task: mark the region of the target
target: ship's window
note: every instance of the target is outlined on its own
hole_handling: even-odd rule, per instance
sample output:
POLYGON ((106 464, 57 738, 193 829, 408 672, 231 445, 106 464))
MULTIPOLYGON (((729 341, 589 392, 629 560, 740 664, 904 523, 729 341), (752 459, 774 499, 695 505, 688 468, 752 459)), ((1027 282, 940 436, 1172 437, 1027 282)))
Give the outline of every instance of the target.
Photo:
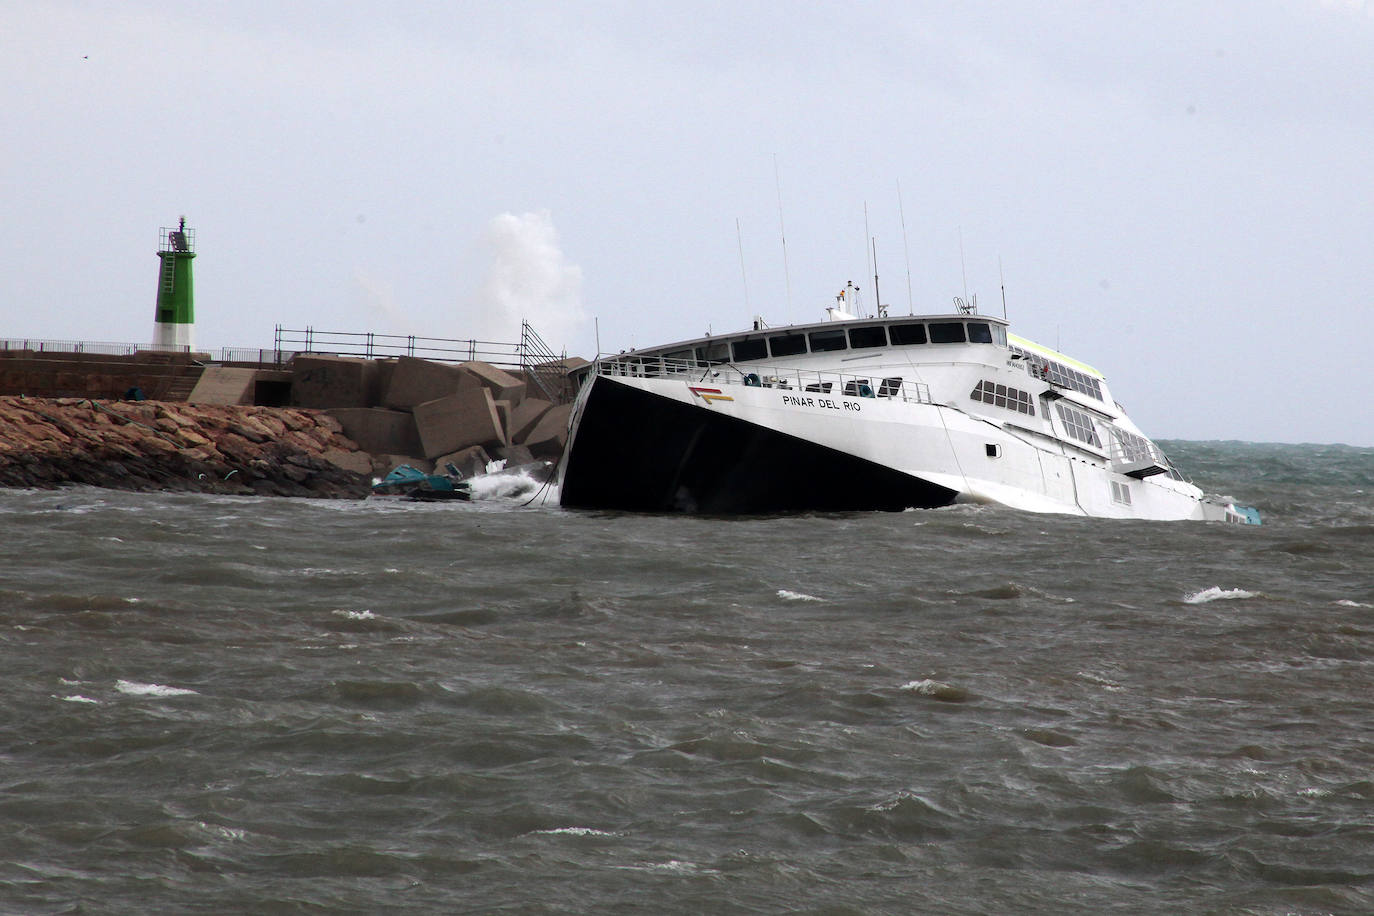
POLYGON ((732 347, 735 361, 745 361, 763 359, 767 357, 767 347, 764 338, 744 339, 734 341, 732 347))
POLYGON ((1101 443, 1093 426, 1092 418, 1086 413, 1067 406, 1061 401, 1056 403, 1056 408, 1064 424, 1067 434, 1072 438, 1094 446, 1101 447, 1101 443))
POLYGON ((723 341, 709 343, 696 348, 697 359, 699 362, 720 363, 729 361, 730 357, 728 343, 723 341))
POLYGON ((1131 495, 1129 486, 1117 481, 1111 481, 1112 500, 1123 505, 1131 505, 1131 495))
POLYGON ((679 360, 688 361, 693 359, 693 351, 690 349, 685 349, 681 350, 673 351, 664 354, 664 358, 671 360, 679 360))
POLYGON ((1033 416, 1036 414, 1031 393, 1016 388, 984 380, 979 382, 972 391, 970 396, 973 400, 1016 411, 1033 416))
POLYGON ((1001 448, 1000 444, 992 443, 985 443, 985 452, 987 457, 992 458, 1001 458, 1001 448))
POLYGON ((902 377, 890 377, 882 379, 877 396, 890 398, 898 396, 901 392, 903 380, 902 377))
POLYGON ((798 333, 794 334, 778 335, 768 338, 772 357, 781 357, 807 353, 805 334, 798 333))
POLYGON ((811 332, 809 336, 811 352, 823 352, 841 350, 846 349, 846 337, 844 329, 811 332))
POLYGON ((1034 355, 1019 347, 1011 347, 1013 351, 1027 358, 1029 364, 1028 369, 1033 375, 1065 388, 1069 388, 1099 400, 1104 400, 1100 383, 1098 379, 1053 360, 1038 355, 1034 355))
POLYGON ((999 325, 992 325, 992 333, 995 344, 1005 347, 1008 345, 1006 327, 999 325))
POLYGON ((1111 431, 1117 439, 1122 457, 1129 462, 1134 462, 1160 460, 1163 464, 1163 457, 1148 439, 1115 426, 1109 425, 1111 431))
POLYGON ((889 331, 893 345, 900 345, 923 344, 928 343, 924 324, 915 324, 894 324, 889 327, 889 331))
POLYGON ((977 322, 969 322, 967 326, 968 338, 971 343, 993 343, 992 333, 990 327, 987 323, 977 322))
POLYGON ((852 327, 848 329, 850 347, 855 349, 881 347, 887 346, 888 342, 884 325, 863 327, 852 327))
POLYGON ((944 322, 929 324, 930 339, 931 343, 960 343, 965 342, 964 324, 960 322, 944 322))

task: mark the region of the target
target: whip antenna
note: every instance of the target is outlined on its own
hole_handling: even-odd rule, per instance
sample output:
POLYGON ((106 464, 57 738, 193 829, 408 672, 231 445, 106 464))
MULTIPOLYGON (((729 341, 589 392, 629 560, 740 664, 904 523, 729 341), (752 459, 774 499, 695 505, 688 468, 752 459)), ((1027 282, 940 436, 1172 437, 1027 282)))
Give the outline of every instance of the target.
POLYGON ((790 272, 788 266, 787 254, 779 173, 776 154, 774 154, 773 160, 775 175, 775 185, 777 192, 779 220, 780 233, 784 265, 786 297, 789 324, 792 320, 792 304, 790 286, 790 272))
POLYGON ((914 303, 912 291, 911 270, 909 250, 900 183, 898 179, 897 186, 899 205, 899 213, 901 221, 906 268, 909 308, 909 314, 914 314, 914 303))
POLYGON ((737 239, 739 248, 739 253, 744 294, 746 305, 746 311, 752 314, 747 279, 747 275, 745 269, 745 262, 742 244, 742 235, 740 227, 740 219, 736 218, 737 239))

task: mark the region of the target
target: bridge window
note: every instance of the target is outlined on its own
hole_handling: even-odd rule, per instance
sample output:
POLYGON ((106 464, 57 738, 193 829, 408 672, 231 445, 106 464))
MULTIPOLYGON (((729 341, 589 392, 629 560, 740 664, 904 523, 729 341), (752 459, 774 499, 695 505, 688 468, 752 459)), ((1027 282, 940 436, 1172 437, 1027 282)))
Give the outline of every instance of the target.
POLYGON ((768 338, 769 345, 772 357, 781 357, 807 353, 806 337, 803 333, 779 335, 768 338))
POLYGON ((719 341, 696 347, 697 361, 705 363, 721 363, 729 361, 730 357, 728 343, 724 341, 719 341))
POLYGON ((992 343, 993 339, 991 329, 987 323, 979 322, 971 322, 967 324, 967 330, 969 342, 976 343, 992 343))
POLYGON ((850 347, 855 349, 866 348, 884 347, 888 345, 886 330, 882 325, 863 327, 852 327, 848 328, 849 341, 850 347))
POLYGON ((811 352, 826 352, 846 349, 846 335, 844 329, 811 332, 809 335, 811 352))
POLYGON ((935 343, 962 343, 966 341, 963 322, 943 322, 929 324, 930 342, 935 343))
POLYGON ((890 326, 889 331, 893 345, 924 344, 928 342, 924 324, 895 324, 890 326))
POLYGON ((767 347, 764 338, 744 339, 734 341, 732 347, 735 361, 747 361, 767 358, 767 347))

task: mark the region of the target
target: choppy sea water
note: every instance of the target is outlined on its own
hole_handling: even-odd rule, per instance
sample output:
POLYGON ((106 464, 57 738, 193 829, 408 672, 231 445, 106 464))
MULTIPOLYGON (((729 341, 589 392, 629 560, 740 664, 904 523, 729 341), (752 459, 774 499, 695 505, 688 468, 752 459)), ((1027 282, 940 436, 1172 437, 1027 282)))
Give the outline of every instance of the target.
POLYGON ((1374 912, 1374 448, 1166 443, 1198 483, 1260 507, 1263 527, 1086 520, 985 508, 733 520, 572 512, 527 503, 532 486, 492 488, 472 504, 355 503, 70 490, 0 492, 0 911, 7 913, 1173 913, 1302 914, 1374 912))

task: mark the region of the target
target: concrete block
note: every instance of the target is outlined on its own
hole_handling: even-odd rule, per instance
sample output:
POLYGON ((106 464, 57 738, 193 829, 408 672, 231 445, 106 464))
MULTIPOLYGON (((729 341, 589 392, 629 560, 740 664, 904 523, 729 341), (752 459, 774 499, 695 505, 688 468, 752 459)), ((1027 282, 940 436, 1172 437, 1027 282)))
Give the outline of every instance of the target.
POLYGON ((470 376, 455 366, 412 357, 400 357, 390 371, 390 378, 382 398, 383 406, 395 409, 412 409, 420 404, 457 393, 463 381, 470 376))
POLYGON ((475 476, 486 473, 486 468, 492 458, 482 446, 471 446, 464 449, 435 458, 434 465, 437 471, 444 472, 447 464, 452 463, 465 478, 475 476))
POLYGON ((504 431, 489 389, 463 389, 457 393, 416 405, 413 412, 423 454, 431 458, 474 445, 505 444, 504 431))
POLYGON ((356 408, 374 406, 378 400, 378 374, 375 362, 362 358, 321 355, 300 355, 293 359, 291 405, 309 408, 356 408))
POLYGON ((542 416, 522 442, 535 456, 552 458, 561 455, 567 440, 567 429, 571 406, 566 404, 553 407, 542 416))
MULTIPOLYGON (((524 381, 508 372, 481 361, 469 361, 459 366, 472 380, 491 391, 494 400, 505 400, 514 404, 524 397, 525 391, 524 381)), ((467 387, 472 383, 465 379, 463 387, 467 387)))
POLYGON ((511 402, 504 400, 495 400, 494 405, 501 423, 503 434, 502 444, 510 444, 511 415, 513 410, 511 402))
POLYGON ((340 422, 345 434, 363 450, 373 454, 409 455, 418 456, 422 454, 414 417, 409 413, 381 408, 335 408, 325 412, 340 422))
POLYGON ((509 441, 513 443, 522 443, 528 433, 534 426, 554 405, 550 402, 537 397, 527 397, 513 408, 509 424, 507 428, 509 441))
POLYGON ((509 468, 534 462, 536 458, 529 449, 522 445, 510 445, 495 449, 495 458, 500 459, 505 459, 509 468))
POLYGON ((208 366, 203 372, 187 399, 188 403, 212 405, 250 405, 254 403, 254 398, 257 370, 246 368, 235 368, 219 366, 208 366))
POLYGON ((425 458, 401 455, 374 455, 372 461, 372 475, 378 478, 383 478, 399 465, 407 464, 426 474, 433 473, 435 469, 434 463, 425 458))

